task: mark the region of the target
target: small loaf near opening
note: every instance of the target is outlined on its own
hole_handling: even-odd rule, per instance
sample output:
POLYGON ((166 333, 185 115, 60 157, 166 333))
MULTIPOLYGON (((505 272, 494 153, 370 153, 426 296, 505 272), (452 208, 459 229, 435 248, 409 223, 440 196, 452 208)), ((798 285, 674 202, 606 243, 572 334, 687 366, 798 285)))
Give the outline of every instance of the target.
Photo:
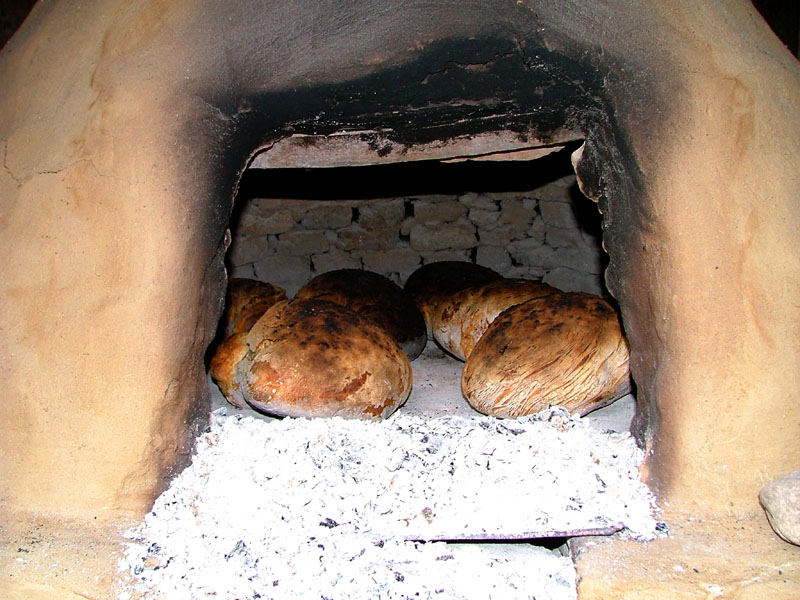
POLYGON ((432 312, 432 327, 434 338, 446 350, 462 361, 467 359, 478 341, 498 314, 510 307, 530 299, 558 292, 556 288, 540 282, 522 279, 507 279, 503 278, 475 287, 470 287, 459 291, 442 300, 437 309, 432 312))
POLYGON ((554 293, 527 301, 509 308, 498 315, 475 346, 468 358, 462 373, 462 392, 472 407, 484 414, 500 417, 517 417, 536 413, 553 405, 563 406, 574 414, 583 415, 607 405, 630 391, 629 349, 616 312, 608 302, 597 296, 581 293, 554 293))
POLYGON ((423 315, 429 339, 434 339, 432 325, 436 314, 444 302, 448 301, 451 296, 458 291, 503 278, 500 274, 489 268, 465 261, 439 261, 424 265, 411 274, 404 285, 404 290, 410 294, 417 304, 423 315))
POLYGON ((417 358, 424 348, 426 343, 425 323, 422 314, 411 296, 399 286, 385 276, 373 272, 356 269, 338 269, 321 274, 313 278, 296 293, 295 298, 325 300, 347 307, 361 316, 372 320, 392 336, 411 360, 417 358))
POLYGON ((230 403, 238 408, 244 408, 246 404, 235 376, 237 363, 246 355, 246 335, 257 320, 272 306, 278 302, 287 299, 284 289, 274 285, 256 280, 241 278, 231 278, 226 293, 226 305, 223 321, 225 338, 218 346, 209 364, 209 372, 223 394, 230 403))
POLYGON ((225 325, 225 335, 229 336, 235 333, 246 333, 258 319, 272 306, 279 301, 287 299, 286 291, 278 286, 268 283, 251 279, 239 278, 231 278, 228 283, 226 298, 226 309, 223 317, 225 325))
POLYGON ((323 300, 296 298, 290 301, 282 301, 270 308, 252 328, 246 338, 247 352, 237 365, 236 376, 244 399, 254 408, 275 416, 380 419, 388 417, 408 398, 412 384, 412 373, 410 361, 391 335, 372 321, 339 304, 323 300))

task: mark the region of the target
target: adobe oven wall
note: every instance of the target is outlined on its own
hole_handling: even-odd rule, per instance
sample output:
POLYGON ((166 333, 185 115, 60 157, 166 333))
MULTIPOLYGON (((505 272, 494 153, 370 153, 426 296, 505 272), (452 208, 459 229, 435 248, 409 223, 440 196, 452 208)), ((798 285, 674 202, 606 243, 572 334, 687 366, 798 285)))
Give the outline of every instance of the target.
POLYGON ((565 126, 588 139, 576 169, 583 189, 604 211, 604 243, 611 259, 606 278, 621 307, 639 393, 640 434, 649 451, 645 474, 664 500, 708 511, 754 511, 761 483, 800 464, 800 401, 797 297, 800 289, 797 194, 800 172, 800 68, 747 1, 591 3, 582 1, 400 4, 379 0, 351 4, 274 2, 257 15, 246 5, 105 0, 93 3, 41 2, 0 56, 0 138, 3 142, 0 175, 0 357, 5 373, 0 428, 0 495, 5 508, 106 516, 143 513, 187 454, 205 406, 203 357, 222 307, 226 229, 238 178, 254 151, 296 131, 324 135, 338 130, 383 127, 393 142, 380 153, 501 129, 546 139, 565 126))

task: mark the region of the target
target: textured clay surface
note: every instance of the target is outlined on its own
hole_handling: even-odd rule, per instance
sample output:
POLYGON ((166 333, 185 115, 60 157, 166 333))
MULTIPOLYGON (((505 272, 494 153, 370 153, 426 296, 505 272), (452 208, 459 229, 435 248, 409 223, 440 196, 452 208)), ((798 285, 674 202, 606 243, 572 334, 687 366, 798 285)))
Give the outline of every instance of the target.
POLYGON ((700 517, 695 514, 667 511, 660 517, 669 525, 669 535, 647 543, 603 537, 575 539, 569 542, 578 572, 578 595, 581 600, 605 600, 614 599, 637 600, 707 600, 711 598, 738 600, 795 600, 800 597, 800 553, 798 549, 775 536, 762 513, 700 517))
POLYGON ((0 53, 0 330, 0 361, 4 368, 4 405, 0 425, 0 497, 12 507, 65 515, 142 513, 187 457, 206 401, 204 357, 223 309, 227 228, 239 176, 254 153, 291 133, 334 136, 339 131, 380 131, 391 143, 374 145, 376 159, 416 145, 456 140, 468 144, 471 135, 501 130, 548 136, 567 127, 587 141, 575 161, 581 188, 603 211, 603 244, 610 256, 606 280, 619 303, 631 351, 631 371, 637 386, 638 430, 649 453, 644 474, 662 499, 712 512, 757 509, 757 493, 766 482, 800 465, 800 323, 796 306, 800 291, 797 192, 800 187, 800 66, 746 0, 710 1, 516 2, 510 0, 409 3, 369 0, 330 11, 325 3, 238 3, 99 0, 91 3, 38 2, 22 27, 0 53))

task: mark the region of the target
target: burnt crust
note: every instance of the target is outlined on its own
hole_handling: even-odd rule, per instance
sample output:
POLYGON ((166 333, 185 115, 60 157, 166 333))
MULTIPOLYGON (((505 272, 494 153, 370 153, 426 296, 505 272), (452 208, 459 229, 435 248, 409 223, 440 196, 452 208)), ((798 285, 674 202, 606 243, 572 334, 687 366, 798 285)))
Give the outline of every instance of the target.
POLYGON ((384 329, 393 337, 408 356, 409 360, 415 359, 423 350, 426 342, 425 327, 423 316, 413 299, 403 289, 386 277, 377 273, 356 269, 340 269, 327 272, 316 276, 298 291, 294 298, 326 300, 347 307, 365 318, 370 319, 384 329))
POLYGON ((247 354, 238 364, 236 377, 245 400, 256 409, 277 416, 307 417, 386 418, 408 398, 412 383, 411 365, 406 355, 388 333, 370 320, 341 305, 324 300, 296 298, 290 301, 283 301, 270 308, 253 327, 246 336, 247 354))

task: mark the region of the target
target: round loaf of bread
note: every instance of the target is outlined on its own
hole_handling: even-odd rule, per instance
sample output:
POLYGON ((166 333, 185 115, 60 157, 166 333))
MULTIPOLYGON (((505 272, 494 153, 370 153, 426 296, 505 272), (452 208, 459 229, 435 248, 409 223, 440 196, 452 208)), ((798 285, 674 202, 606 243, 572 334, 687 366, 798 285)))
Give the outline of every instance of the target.
POLYGON ((238 408, 243 408, 247 405, 241 393, 236 376, 236 368, 239 362, 247 353, 246 332, 239 332, 228 337, 218 346, 209 366, 209 372, 228 402, 238 408))
POLYGON ((226 307, 224 316, 225 330, 226 337, 236 333, 247 332, 258 319, 267 310, 278 301, 288 299, 284 289, 274 285, 256 280, 241 278, 233 278, 229 280, 226 297, 226 307))
POLYGON ((268 310, 246 336, 247 353, 238 364, 236 377, 241 391, 248 404, 266 413, 278 416, 307 417, 328 417, 339 416, 348 418, 379 419, 387 417, 407 399, 412 386, 412 372, 409 360, 391 336, 375 323, 338 304, 317 299, 295 299, 280 302, 268 310))
POLYGON ((610 304, 598 296, 580 293, 556 293, 533 299, 511 307, 497 317, 478 342, 467 360, 462 373, 462 390, 469 403, 481 413, 501 417, 516 417, 536 413, 553 405, 562 406, 574 414, 582 415, 606 405, 630 391, 629 348, 621 328, 618 316, 610 304))
POLYGON ((298 291, 294 298, 326 300, 347 307, 363 317, 370 319, 388 332, 396 341, 411 360, 415 359, 423 350, 426 342, 425 326, 422 314, 412 298, 396 284, 386 277, 377 273, 355 269, 341 269, 324 273, 315 277, 298 291))
POLYGON ((429 339, 434 339, 432 328, 433 316, 437 311, 441 303, 447 300, 454 293, 467 288, 480 285, 495 280, 502 279, 501 275, 489 268, 465 261, 442 261, 425 264, 411 274, 404 285, 404 290, 409 293, 416 302, 423 315, 429 339))
POLYGON ((534 298, 558 292, 556 288, 540 282, 521 279, 500 279, 475 287, 470 287, 454 293, 440 303, 436 310, 432 312, 432 328, 434 337, 443 348, 461 360, 466 360, 479 340, 493 320, 502 312, 512 306, 534 298))

